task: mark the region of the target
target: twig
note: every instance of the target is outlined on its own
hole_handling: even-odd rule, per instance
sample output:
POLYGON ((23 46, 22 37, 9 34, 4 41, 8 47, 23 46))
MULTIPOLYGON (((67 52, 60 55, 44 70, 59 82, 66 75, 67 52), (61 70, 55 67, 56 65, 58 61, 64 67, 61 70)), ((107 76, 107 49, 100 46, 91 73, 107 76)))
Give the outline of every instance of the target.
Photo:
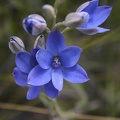
POLYGON ((67 112, 69 113, 65 113, 64 117, 70 119, 74 118, 82 120, 120 120, 120 118, 106 117, 100 116, 88 115, 75 113, 71 112, 67 112))
POLYGON ((30 112, 43 114, 48 115, 49 113, 47 109, 35 107, 26 105, 21 105, 9 103, 6 103, 0 102, 0 108, 3 109, 15 110, 22 111, 30 112))
MULTIPOLYGON (((24 105, 13 104, 11 103, 6 103, 0 102, 0 108, 3 109, 15 110, 22 111, 30 112, 42 114, 49 115, 49 113, 47 109, 30 106, 24 105)), ((106 117, 100 116, 88 115, 75 113, 70 111, 71 112, 65 112, 62 116, 63 118, 67 118, 70 119, 75 118, 85 120, 120 120, 120 118, 106 117)))

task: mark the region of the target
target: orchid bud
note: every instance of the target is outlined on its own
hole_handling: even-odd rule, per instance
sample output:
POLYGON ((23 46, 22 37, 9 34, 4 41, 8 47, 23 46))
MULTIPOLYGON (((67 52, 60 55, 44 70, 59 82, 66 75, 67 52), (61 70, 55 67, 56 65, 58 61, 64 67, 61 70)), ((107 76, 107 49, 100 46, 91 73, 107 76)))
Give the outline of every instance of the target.
POLYGON ((47 25, 45 19, 41 16, 37 14, 32 14, 28 16, 28 17, 23 20, 23 26, 26 32, 28 32, 28 33, 33 35, 37 35, 41 33, 46 29, 47 25))
POLYGON ((68 27, 73 28, 80 26, 83 22, 83 17, 80 13, 76 12, 71 12, 73 13, 69 13, 66 17, 64 23, 64 25, 68 27))
POLYGON ((44 16, 50 19, 52 19, 56 17, 56 16, 53 6, 46 4, 47 5, 43 5, 42 10, 44 16))
POLYGON ((86 24, 89 20, 90 17, 88 13, 86 12, 80 12, 79 14, 82 16, 83 20, 82 24, 86 24))
POLYGON ((58 5, 56 5, 57 7, 65 1, 66 0, 56 0, 56 4, 58 5))
POLYGON ((39 35, 36 39, 34 44, 34 48, 41 48, 39 47, 45 48, 45 40, 43 35, 39 35))
POLYGON ((19 38, 15 36, 11 36, 13 37, 10 37, 9 48, 11 51, 12 52, 15 54, 17 54, 19 52, 25 51, 25 47, 23 41, 19 38))

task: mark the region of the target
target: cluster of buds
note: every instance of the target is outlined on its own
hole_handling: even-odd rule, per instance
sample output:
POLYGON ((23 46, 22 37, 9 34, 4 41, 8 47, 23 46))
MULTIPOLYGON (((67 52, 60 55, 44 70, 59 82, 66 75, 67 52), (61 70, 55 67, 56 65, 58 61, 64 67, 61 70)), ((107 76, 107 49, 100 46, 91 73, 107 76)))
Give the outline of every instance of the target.
MULTIPOLYGON (((17 54, 20 52, 22 52, 26 51, 25 48, 25 46, 23 42, 19 37, 15 36, 11 36, 10 38, 9 45, 9 49, 10 49, 12 53, 17 54)), ((38 36, 35 41, 34 44, 33 48, 38 48, 39 50, 40 47, 45 48, 45 43, 44 34, 43 36, 42 34, 38 36)))
MULTIPOLYGON (((62 3, 58 0, 56 0, 56 5, 55 3, 54 7, 48 4, 42 6, 42 12, 44 17, 48 19, 52 19, 53 21, 53 28, 57 28, 60 26, 69 27, 67 28, 73 29, 73 28, 78 30, 85 34, 89 35, 93 35, 99 33, 101 33, 109 31, 109 29, 99 27, 108 17, 109 16, 112 9, 111 7, 106 5, 102 6, 98 6, 98 4, 99 0, 93 0, 86 2, 79 6, 77 10, 74 12, 69 13, 65 18, 64 21, 56 23, 57 10, 58 4, 62 3)), ((36 14, 32 14, 23 20, 23 26, 26 32, 30 33, 28 34, 36 35, 41 34, 45 29, 48 33, 50 32, 50 28, 48 28, 46 21, 41 15, 36 14)))
MULTIPOLYGON (((41 33, 45 30, 46 30, 46 31, 50 29, 47 26, 47 24, 45 20, 41 15, 36 14, 32 14, 30 15, 23 20, 23 26, 26 32, 32 35, 37 35, 41 33)), ((78 27, 79 26, 86 20, 83 19, 85 19, 82 13, 75 12, 71 12, 73 13, 70 13, 66 16, 64 21, 62 22, 60 22, 60 26, 63 25, 67 27, 74 28, 78 27)), ((53 7, 54 6, 48 5, 47 4, 43 6, 42 9, 43 15, 49 19, 56 19, 56 16, 55 11, 53 7)), ((56 26, 59 24, 58 22, 55 26, 56 26)))

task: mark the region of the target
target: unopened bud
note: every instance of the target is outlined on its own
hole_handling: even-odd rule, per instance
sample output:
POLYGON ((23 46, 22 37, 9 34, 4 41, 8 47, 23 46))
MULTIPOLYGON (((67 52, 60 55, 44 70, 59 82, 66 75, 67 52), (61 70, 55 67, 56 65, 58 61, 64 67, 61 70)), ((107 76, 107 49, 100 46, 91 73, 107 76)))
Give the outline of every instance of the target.
POLYGON ((79 27, 83 22, 83 17, 80 13, 76 12, 71 12, 73 13, 69 13, 66 17, 64 23, 65 26, 72 28, 79 27))
POLYGON ((59 8, 60 6, 65 0, 55 0, 54 6, 55 12, 56 14, 58 10, 58 6, 59 8))
POLYGON ((12 52, 15 54, 17 54, 19 52, 25 51, 25 47, 23 41, 19 38, 15 36, 11 36, 13 37, 10 37, 9 48, 11 51, 12 52))
POLYGON ((41 33, 46 29, 47 25, 45 19, 41 16, 37 14, 32 14, 28 16, 28 17, 23 20, 23 26, 26 32, 28 32, 28 33, 33 35, 37 35, 41 33))
POLYGON ((55 11, 53 7, 53 6, 46 4, 47 5, 43 5, 42 10, 44 16, 49 19, 52 19, 56 17, 55 11))
POLYGON ((60 5, 60 4, 64 2, 66 0, 56 0, 56 4, 60 5))
POLYGON ((41 48, 39 47, 45 48, 45 40, 43 35, 39 35, 36 39, 34 44, 34 48, 41 48))
POLYGON ((82 16, 83 20, 83 23, 81 24, 86 24, 89 20, 90 17, 88 13, 86 12, 80 12, 78 13, 82 16))

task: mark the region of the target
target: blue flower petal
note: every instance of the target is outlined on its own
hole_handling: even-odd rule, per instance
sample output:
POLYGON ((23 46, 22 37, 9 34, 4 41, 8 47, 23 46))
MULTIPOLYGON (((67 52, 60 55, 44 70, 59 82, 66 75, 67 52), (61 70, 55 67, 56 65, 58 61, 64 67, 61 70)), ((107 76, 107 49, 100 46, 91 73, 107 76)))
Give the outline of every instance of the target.
POLYGON ((99 27, 97 27, 98 33, 102 33, 110 31, 110 29, 103 28, 99 27))
POLYGON ((72 47, 69 47, 62 51, 59 55, 61 64, 63 65, 61 66, 67 67, 71 67, 75 65, 78 61, 80 56, 80 54, 82 50, 81 48, 74 46, 70 46, 72 47))
POLYGON ((77 8, 76 12, 80 12, 90 4, 90 1, 88 1, 82 4, 77 8))
POLYGON ((27 77, 28 75, 22 72, 16 67, 17 68, 14 68, 13 76, 14 76, 15 83, 20 86, 27 86, 27 77))
POLYGON ((79 30, 83 33, 89 35, 93 35, 99 33, 103 33, 111 30, 109 29, 98 27, 94 27, 92 26, 91 28, 87 27, 88 28, 76 28, 79 30))
POLYGON ((100 1, 96 0, 93 0, 91 1, 90 1, 89 5, 87 7, 82 10, 83 11, 89 13, 91 19, 92 17, 96 11, 98 6, 98 2, 100 1))
POLYGON ((96 27, 88 28, 79 28, 81 27, 77 28, 78 30, 85 34, 89 35, 93 35, 97 33, 98 33, 98 29, 96 27))
POLYGON ((31 51, 31 55, 34 56, 35 56, 37 52, 39 49, 37 48, 33 48, 31 51))
POLYGON ((43 87, 39 86, 30 86, 29 90, 28 88, 27 96, 26 96, 28 100, 32 100, 36 98, 37 96, 38 98, 39 93, 40 95, 41 89, 43 87))
POLYGON ((48 97, 52 98, 56 98, 58 95, 58 91, 53 85, 51 80, 50 82, 44 85, 44 90, 48 97))
POLYGON ((35 86, 39 86, 43 85, 47 83, 51 80, 52 76, 52 72, 51 69, 42 69, 38 64, 37 66, 33 68, 30 72, 28 76, 28 84, 35 86))
POLYGON ((23 26, 26 31, 27 32, 31 34, 32 34, 32 29, 33 25, 30 23, 28 22, 28 18, 26 18, 22 21, 24 21, 23 26), (30 24, 31 26, 28 25, 30 24))
POLYGON ((52 53, 54 54, 52 55, 56 55, 66 48, 66 44, 63 36, 58 30, 53 30, 49 35, 46 42, 46 49, 52 53))
POLYGON ((53 58, 52 54, 48 51, 44 49, 40 48, 41 49, 37 52, 36 57, 37 60, 39 64, 43 69, 47 69, 51 66, 52 62, 52 58, 53 58))
POLYGON ((75 83, 83 83, 88 81, 89 80, 88 76, 86 72, 81 66, 77 65, 74 66, 70 68, 62 68, 63 75, 64 79, 68 81, 68 82, 75 83))
POLYGON ((61 91, 63 87, 63 74, 61 70, 59 69, 53 69, 52 72, 52 82, 54 86, 57 90, 61 91))
POLYGON ((100 6, 99 8, 98 6, 96 13, 94 14, 92 19, 90 19, 89 24, 91 24, 95 26, 98 26, 104 22, 108 17, 109 16, 112 9, 110 6, 100 6))
POLYGON ((38 63, 36 59, 36 54, 39 49, 32 49, 31 54, 31 65, 32 67, 30 68, 36 67, 34 66, 38 65, 38 63))
POLYGON ((25 52, 21 52, 17 54, 16 57, 15 61, 18 68, 23 72, 28 74, 32 68, 33 67, 31 63, 32 63, 31 59, 31 55, 29 53, 25 52))

